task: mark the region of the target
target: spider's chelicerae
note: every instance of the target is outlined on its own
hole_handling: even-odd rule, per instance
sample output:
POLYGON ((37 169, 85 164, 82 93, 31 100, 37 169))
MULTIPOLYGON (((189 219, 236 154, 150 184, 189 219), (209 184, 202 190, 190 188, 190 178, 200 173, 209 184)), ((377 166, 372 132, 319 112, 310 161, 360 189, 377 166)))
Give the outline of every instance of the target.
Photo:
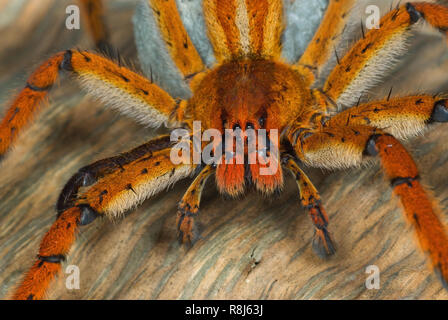
MULTIPOLYGON (((320 256, 333 255, 336 249, 328 228, 328 218, 316 189, 301 167, 305 165, 319 168, 338 169, 358 166, 368 158, 378 157, 395 193, 401 202, 406 220, 413 225, 421 248, 427 253, 444 286, 448 286, 448 235, 438 216, 436 205, 421 185, 415 163, 399 141, 420 133, 431 123, 448 121, 447 100, 439 96, 417 95, 360 103, 358 99, 405 49, 404 45, 414 24, 423 20, 444 33, 448 33, 448 7, 422 2, 400 4, 382 17, 379 29, 363 30, 363 36, 342 56, 336 56, 337 63, 321 86, 316 81, 329 57, 334 55, 334 41, 344 30, 345 18, 355 1, 330 0, 324 19, 305 52, 295 64, 286 64, 280 57, 284 24, 282 0, 203 0, 204 17, 217 63, 208 69, 183 26, 175 1, 149 0, 166 49, 191 92, 189 99, 173 97, 148 79, 101 55, 79 50, 68 50, 57 54, 46 61, 30 76, 25 87, 13 101, 0 125, 0 155, 5 154, 23 129, 29 123, 61 72, 71 73, 88 93, 101 99, 106 104, 154 128, 164 124, 171 128, 183 128, 192 133, 194 121, 200 121, 203 130, 216 129, 224 134, 225 129, 277 130, 279 136, 277 140, 271 135, 264 150, 269 155, 270 146, 279 146, 279 153, 268 161, 278 164, 278 170, 264 176, 259 172, 268 164, 204 163, 174 163, 170 157, 173 145, 169 135, 159 137, 122 155, 98 161, 79 170, 64 186, 57 204, 58 218, 42 240, 37 259, 14 294, 15 299, 42 299, 51 280, 59 271, 80 227, 91 223, 99 216, 116 217, 182 178, 195 177, 179 204, 177 220, 178 238, 185 243, 193 243, 197 239, 196 222, 202 189, 208 177, 214 175, 219 190, 225 195, 234 196, 242 194, 248 184, 267 195, 281 189, 286 172, 292 172, 300 191, 300 201, 309 214, 315 228, 313 247, 320 256)), ((88 9, 91 29, 98 47, 107 48, 105 31, 100 19, 100 1, 82 1, 88 9)))

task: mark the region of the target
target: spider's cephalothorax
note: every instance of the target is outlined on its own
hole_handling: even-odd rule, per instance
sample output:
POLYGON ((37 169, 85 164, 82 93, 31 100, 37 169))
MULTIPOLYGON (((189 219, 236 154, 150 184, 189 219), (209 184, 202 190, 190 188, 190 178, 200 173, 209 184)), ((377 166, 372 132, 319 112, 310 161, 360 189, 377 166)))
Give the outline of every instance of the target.
MULTIPOLYGON (((265 129, 268 134, 273 128, 280 133, 284 131, 287 126, 299 119, 303 126, 309 126, 311 116, 316 112, 312 107, 313 98, 310 90, 307 89, 303 79, 300 74, 289 66, 282 63, 263 59, 259 56, 251 59, 243 58, 236 58, 210 71, 193 84, 193 97, 189 100, 186 112, 190 118, 200 122, 205 130, 210 128, 219 129, 222 133, 226 129, 234 130, 240 127, 242 131, 249 129, 265 129)), ((259 164, 253 164, 249 166, 235 163, 227 165, 224 161, 216 168, 216 178, 217 184, 221 191, 230 195, 235 195, 241 193, 246 182, 253 183, 257 189, 263 192, 270 193, 280 188, 283 181, 283 174, 280 166, 273 175, 259 175, 259 164)), ((278 145, 278 141, 273 142, 278 145)))
MULTIPOLYGON (((179 203, 177 219, 178 236, 181 241, 191 243, 197 239, 195 218, 198 214, 201 192, 208 177, 214 174, 219 188, 224 194, 239 195, 248 181, 265 194, 281 189, 285 172, 290 171, 298 182, 300 201, 309 214, 316 230, 312 246, 320 256, 333 255, 335 248, 328 229, 328 218, 316 189, 299 165, 336 169, 358 166, 367 158, 378 157, 396 195, 400 198, 406 218, 414 226, 420 246, 429 255, 432 265, 446 287, 448 278, 448 237, 445 227, 439 220, 435 203, 420 184, 417 166, 398 139, 405 139, 421 132, 431 123, 448 121, 447 100, 437 96, 419 95, 391 98, 359 104, 359 98, 405 50, 404 45, 413 25, 423 19, 444 33, 448 31, 448 8, 430 3, 407 3, 392 10, 381 19, 380 28, 368 31, 342 56, 336 56, 336 65, 325 79, 321 79, 323 66, 334 55, 333 48, 343 30, 354 0, 330 0, 325 17, 309 46, 299 61, 291 65, 284 63, 280 54, 284 26, 282 0, 203 0, 203 9, 209 37, 217 63, 208 69, 184 28, 174 0, 146 0, 150 5, 166 51, 189 87, 192 96, 187 100, 177 99, 148 79, 105 57, 85 51, 69 50, 57 54, 44 63, 31 75, 25 87, 12 103, 0 125, 0 155, 5 154, 19 133, 31 120, 34 113, 62 71, 73 74, 87 92, 99 98, 107 105, 135 118, 143 124, 156 127, 165 124, 184 127, 191 132, 194 121, 200 121, 203 130, 216 129, 222 135, 226 129, 278 131, 278 140, 269 135, 264 151, 272 151, 272 144, 278 145, 278 155, 270 160, 278 164, 280 168, 267 175, 259 174, 262 164, 221 163, 217 165, 183 161, 174 163, 170 157, 173 146, 169 136, 162 136, 121 155, 98 161, 79 170, 63 188, 57 204, 58 218, 42 241, 37 259, 13 297, 20 299, 41 299, 51 279, 56 275, 74 240, 79 227, 91 223, 98 216, 116 217, 145 199, 179 180, 194 174, 194 180, 179 203)), ((97 20, 101 6, 93 6, 94 0, 85 0, 89 6, 92 30, 98 45, 105 46, 105 34, 97 20)))

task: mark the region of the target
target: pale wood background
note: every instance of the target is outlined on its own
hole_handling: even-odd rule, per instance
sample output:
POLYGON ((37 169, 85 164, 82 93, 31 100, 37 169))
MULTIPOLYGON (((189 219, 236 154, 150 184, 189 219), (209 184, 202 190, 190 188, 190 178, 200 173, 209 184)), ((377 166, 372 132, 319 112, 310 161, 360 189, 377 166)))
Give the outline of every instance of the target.
MULTIPOLYGON (((188 186, 188 181, 181 182, 171 189, 147 201, 121 221, 99 220, 82 230, 67 263, 79 266, 81 273, 81 290, 66 290, 64 275, 55 281, 49 293, 49 298, 58 299, 425 299, 447 299, 448 295, 428 268, 423 254, 417 249, 413 233, 406 223, 378 166, 331 173, 307 169, 321 193, 330 217, 331 228, 338 245, 337 255, 325 261, 315 256, 310 246, 313 230, 309 218, 299 206, 295 182, 288 178, 284 193, 277 199, 264 199, 254 192, 239 200, 227 201, 219 197, 213 183, 209 183, 203 199, 200 216, 204 238, 188 251, 178 244, 175 235, 176 204, 188 186), (365 268, 373 263, 381 269, 381 290, 367 290, 364 284, 366 277, 365 268)), ((154 133, 103 108, 99 104, 80 93, 78 87, 63 80, 63 85, 52 92, 51 105, 21 137, 16 147, 0 166, 0 298, 5 298, 34 259, 41 238, 55 218, 54 204, 63 185, 77 169, 91 162, 132 148, 148 140, 154 133)), ((75 46, 88 49, 92 44, 82 31, 65 30, 65 7, 73 1, 62 0, 23 0, 25 11, 15 16, 8 15, 9 22, 1 12, 9 0, 0 0, 0 112, 4 110, 11 95, 24 85, 27 76, 38 63, 55 52, 75 46)), ((372 97, 386 95, 393 83, 394 94, 448 91, 448 50, 442 38, 434 33, 417 36, 410 53, 385 84, 372 91, 372 97)), ((448 223, 448 144, 448 126, 435 124, 426 134, 407 143, 421 170, 424 181, 441 201, 444 221, 448 223)), ((114 45, 119 47, 123 56, 136 60, 131 18, 135 1, 110 1, 108 10, 114 45)))

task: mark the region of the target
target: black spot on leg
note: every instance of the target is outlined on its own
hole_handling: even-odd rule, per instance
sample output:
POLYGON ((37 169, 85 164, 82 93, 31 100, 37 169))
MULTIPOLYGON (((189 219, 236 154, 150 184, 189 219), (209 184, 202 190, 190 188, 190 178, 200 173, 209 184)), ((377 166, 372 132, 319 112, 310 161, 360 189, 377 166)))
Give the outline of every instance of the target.
POLYGON ((372 45, 372 43, 368 43, 362 50, 362 51, 360 52, 364 54, 372 45))
POLYGON ((120 77, 126 82, 130 82, 130 80, 126 77, 124 75, 120 74, 120 77))
POLYGON ((135 190, 133 188, 132 184, 128 184, 126 187, 127 190, 131 190, 134 194, 136 194, 135 190))
POLYGON ((82 51, 78 49, 78 52, 83 56, 85 61, 87 62, 91 62, 91 59, 84 53, 82 51))
POLYGON ((147 170, 146 168, 142 170, 141 173, 142 174, 147 174, 148 172, 148 168, 147 170))
POLYGON ((420 228, 419 220, 418 217, 417 213, 414 213, 413 216, 413 218, 417 227, 420 228))
MULTIPOLYGON (((10 123, 11 123, 17 114, 20 110, 20 108, 18 107, 16 107, 13 114, 9 120, 7 121, 10 123)), ((0 140, 1 142, 1 138, 0 140)))

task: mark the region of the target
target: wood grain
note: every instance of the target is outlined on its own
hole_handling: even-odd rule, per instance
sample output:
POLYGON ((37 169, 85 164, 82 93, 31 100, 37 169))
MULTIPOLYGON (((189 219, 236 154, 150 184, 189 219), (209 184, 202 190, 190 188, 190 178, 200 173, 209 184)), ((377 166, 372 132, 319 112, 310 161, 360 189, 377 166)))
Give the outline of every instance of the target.
MULTIPOLYGON (((429 269, 425 257, 417 248, 413 232, 406 223, 377 164, 369 167, 331 173, 307 169, 321 194, 330 217, 330 226, 338 245, 336 256, 324 261, 315 256, 311 248, 313 229, 308 217, 300 207, 294 180, 287 179, 284 192, 279 198, 265 199, 253 192, 238 200, 226 201, 219 196, 212 180, 208 183, 202 203, 200 217, 203 238, 189 251, 178 244, 175 235, 176 205, 190 181, 179 182, 174 188, 151 199, 119 221, 100 220, 83 229, 65 265, 78 265, 81 271, 81 289, 66 290, 64 274, 56 280, 49 293, 51 299, 448 299, 448 294, 429 269), (381 270, 381 286, 379 290, 366 290, 366 266, 376 264, 381 270)), ((150 139, 155 133, 105 109, 97 102, 85 97, 70 81, 64 79, 62 86, 52 91, 51 105, 20 138, 15 148, 5 159, 0 168, 0 298, 6 298, 25 270, 31 265, 41 238, 55 219, 54 205, 59 192, 66 181, 77 169, 96 160, 127 150, 150 139)), ((27 76, 36 64, 55 52, 75 46, 88 49, 92 45, 83 30, 71 31, 65 29, 65 7, 72 1, 60 0, 25 0, 23 10, 5 26, 0 25, 0 113, 4 110, 11 95, 24 85, 27 76)), ((396 95, 419 92, 440 92, 448 90, 448 50, 442 38, 434 33, 422 33, 413 42, 412 49, 389 79, 370 93, 372 98, 387 95, 392 84, 396 95)), ((448 224, 448 145, 448 126, 435 124, 424 136, 413 139, 406 144, 416 159, 424 181, 441 202, 444 222, 448 224)), ((136 60, 131 18, 135 1, 110 1, 107 6, 113 42, 125 57, 136 60)), ((0 0, 0 9, 6 7, 6 0, 0 0)))

